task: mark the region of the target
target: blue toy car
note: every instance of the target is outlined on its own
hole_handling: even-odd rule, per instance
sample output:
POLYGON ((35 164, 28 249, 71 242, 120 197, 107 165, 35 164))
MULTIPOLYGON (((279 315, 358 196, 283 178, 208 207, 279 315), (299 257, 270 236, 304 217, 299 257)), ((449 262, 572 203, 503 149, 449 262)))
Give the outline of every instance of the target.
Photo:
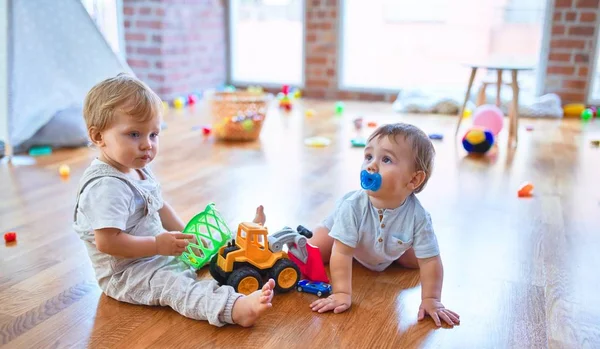
POLYGON ((331 294, 332 290, 331 285, 323 282, 312 282, 308 280, 303 279, 298 282, 297 287, 297 291, 315 294, 319 297, 331 294))

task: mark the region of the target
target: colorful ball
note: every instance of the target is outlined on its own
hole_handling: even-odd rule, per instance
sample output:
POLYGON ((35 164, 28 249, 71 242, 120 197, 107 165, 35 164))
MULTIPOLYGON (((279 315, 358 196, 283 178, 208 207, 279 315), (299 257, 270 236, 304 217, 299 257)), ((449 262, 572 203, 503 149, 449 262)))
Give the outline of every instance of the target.
POLYGON ((504 115, 501 109, 494 105, 482 105, 475 110, 473 114, 473 125, 481 127, 490 130, 496 137, 502 129, 504 119, 504 115))
POLYGON ((494 135, 489 129, 477 128, 472 128, 467 131, 462 140, 463 147, 467 152, 472 153, 483 154, 490 150, 494 143, 494 135))

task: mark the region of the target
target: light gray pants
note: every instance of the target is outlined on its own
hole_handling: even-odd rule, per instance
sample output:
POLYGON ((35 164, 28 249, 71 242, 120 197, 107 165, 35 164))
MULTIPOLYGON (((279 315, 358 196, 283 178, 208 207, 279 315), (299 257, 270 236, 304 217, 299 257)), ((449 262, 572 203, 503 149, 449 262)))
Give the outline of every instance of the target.
POLYGON ((168 306, 184 316, 199 320, 207 320, 211 325, 221 326, 234 323, 232 319, 232 311, 235 301, 243 294, 236 293, 232 287, 226 285, 219 287, 215 280, 197 280, 197 275, 193 270, 179 262, 174 257, 156 256, 151 258, 139 260, 129 265, 120 273, 112 275, 105 292, 110 297, 120 301, 135 304, 168 306))

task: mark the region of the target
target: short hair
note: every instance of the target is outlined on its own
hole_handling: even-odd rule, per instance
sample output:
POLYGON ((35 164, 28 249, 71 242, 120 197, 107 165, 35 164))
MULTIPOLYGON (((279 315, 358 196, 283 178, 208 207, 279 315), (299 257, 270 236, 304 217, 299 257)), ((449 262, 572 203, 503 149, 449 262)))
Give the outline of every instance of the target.
POLYGON ((423 171, 425 174, 425 178, 422 184, 414 190, 416 194, 422 191, 432 174, 435 155, 435 149, 429 137, 419 128, 413 125, 405 123, 394 123, 392 124, 386 124, 379 127, 368 137, 368 142, 376 138, 378 139, 385 136, 389 137, 396 143, 396 136, 402 136, 406 141, 410 142, 413 156, 414 166, 417 171, 423 171))
POLYGON ((84 102, 83 113, 84 119, 88 130, 92 127, 96 127, 98 131, 102 131, 109 127, 114 120, 115 116, 115 111, 119 110, 139 121, 145 121, 150 119, 162 112, 162 101, 158 95, 142 81, 125 73, 121 73, 116 76, 106 79, 93 86, 87 94, 84 102))

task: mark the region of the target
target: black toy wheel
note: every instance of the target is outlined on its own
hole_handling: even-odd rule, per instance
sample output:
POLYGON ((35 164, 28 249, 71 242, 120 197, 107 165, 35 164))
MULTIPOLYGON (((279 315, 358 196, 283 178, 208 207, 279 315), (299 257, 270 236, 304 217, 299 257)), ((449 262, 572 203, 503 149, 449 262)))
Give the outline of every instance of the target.
POLYGON ((211 259, 209 266, 209 271, 212 277, 221 285, 226 283, 227 281, 227 277, 225 274, 217 264, 218 254, 211 259))
POLYGON ((285 258, 277 261, 269 273, 269 277, 274 279, 276 284, 274 289, 279 292, 287 292, 295 288, 297 284, 300 279, 300 272, 298 266, 293 262, 289 259, 285 258))
POLYGON ((240 268, 233 271, 229 276, 227 280, 227 284, 233 287, 236 291, 243 294, 248 295, 257 290, 261 287, 262 283, 262 279, 259 273, 255 269, 245 266, 240 268))

